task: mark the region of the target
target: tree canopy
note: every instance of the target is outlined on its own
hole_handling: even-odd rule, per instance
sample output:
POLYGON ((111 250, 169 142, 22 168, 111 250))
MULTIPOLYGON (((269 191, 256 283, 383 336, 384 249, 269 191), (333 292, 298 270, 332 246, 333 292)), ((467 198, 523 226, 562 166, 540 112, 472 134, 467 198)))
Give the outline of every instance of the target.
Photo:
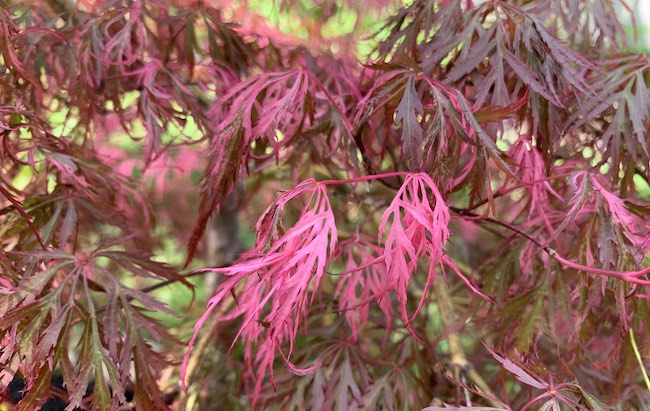
POLYGON ((0 393, 20 410, 38 410, 52 395, 64 399, 69 409, 168 409, 389 410, 407 409, 561 410, 645 409, 650 402, 650 382, 645 367, 650 346, 650 57, 630 50, 629 30, 618 19, 632 10, 621 0, 415 0, 406 2, 342 0, 211 1, 173 0, 0 0, 0 376, 0 393), (239 220, 229 238, 242 235, 247 247, 231 261, 214 263, 204 238, 211 221, 226 213, 239 220), (18 378, 26 384, 24 395, 11 399, 7 387, 18 378))

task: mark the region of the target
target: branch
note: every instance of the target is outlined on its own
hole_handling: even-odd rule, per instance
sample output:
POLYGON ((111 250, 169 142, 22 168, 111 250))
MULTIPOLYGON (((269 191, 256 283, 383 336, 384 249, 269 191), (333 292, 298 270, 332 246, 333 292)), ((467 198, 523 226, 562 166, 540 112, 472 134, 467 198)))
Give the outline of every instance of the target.
POLYGON ((138 291, 142 292, 147 293, 174 283, 179 281, 183 279, 191 278, 197 276, 207 273, 207 271, 194 271, 189 273, 181 275, 181 278, 165 280, 159 283, 149 286, 143 288, 138 291))
MULTIPOLYGON (((181 279, 185 279, 190 278, 204 274, 209 271, 194 271, 189 273, 181 275, 180 278, 171 279, 163 281, 159 283, 148 286, 138 290, 139 292, 148 293, 176 282, 181 281, 181 279)), ((106 305, 96 309, 96 314, 100 314, 106 310, 108 306, 106 305)))
POLYGON ((515 190, 538 184, 539 183, 550 181, 556 179, 563 178, 571 175, 571 173, 563 173, 561 174, 547 177, 532 181, 526 182, 521 183, 516 185, 509 188, 501 188, 489 198, 483 199, 473 204, 465 210, 470 211, 474 210, 479 207, 486 204, 491 200, 504 196, 510 193, 515 190))
POLYGON ((639 285, 650 286, 650 280, 646 280, 637 278, 650 274, 650 267, 637 271, 615 271, 591 267, 570 261, 558 254, 556 250, 546 245, 529 234, 515 226, 511 224, 488 217, 483 217, 464 209, 451 206, 449 209, 453 212, 470 220, 479 221, 486 221, 503 227, 523 237, 537 246, 555 260, 561 264, 574 269, 591 273, 603 275, 639 285))
MULTIPOLYGON (((462 370, 479 389, 489 397, 495 397, 489 386, 468 360, 463 348, 460 334, 453 329, 452 325, 457 321, 454 306, 445 283, 441 281, 434 281, 433 284, 434 293, 440 314, 441 321, 446 330, 450 326, 452 330, 447 335, 447 341, 449 346, 450 358, 450 365, 457 370, 462 370)), ((488 399, 493 406, 498 407, 500 404, 488 399)))

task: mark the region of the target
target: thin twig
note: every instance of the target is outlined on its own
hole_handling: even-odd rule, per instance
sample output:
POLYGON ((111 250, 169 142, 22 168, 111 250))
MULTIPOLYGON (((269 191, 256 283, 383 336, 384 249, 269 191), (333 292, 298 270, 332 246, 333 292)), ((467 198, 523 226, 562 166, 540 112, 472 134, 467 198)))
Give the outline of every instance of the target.
MULTIPOLYGON (((145 287, 139 290, 141 292, 148 293, 155 290, 166 286, 172 284, 181 280, 181 277, 176 279, 171 279, 163 281, 162 282, 145 287)), ((205 274, 210 271, 195 271, 182 275, 182 279, 186 279, 205 274)))
POLYGON ((536 245, 545 252, 552 258, 563 265, 577 270, 595 274, 603 275, 614 278, 623 280, 627 282, 646 286, 650 286, 650 280, 638 278, 650 274, 650 267, 637 271, 615 271, 592 267, 573 262, 559 255, 557 251, 543 243, 524 231, 513 225, 493 218, 480 216, 465 209, 454 207, 450 207, 451 211, 461 216, 466 216, 469 220, 482 221, 486 221, 503 227, 525 238, 536 245))

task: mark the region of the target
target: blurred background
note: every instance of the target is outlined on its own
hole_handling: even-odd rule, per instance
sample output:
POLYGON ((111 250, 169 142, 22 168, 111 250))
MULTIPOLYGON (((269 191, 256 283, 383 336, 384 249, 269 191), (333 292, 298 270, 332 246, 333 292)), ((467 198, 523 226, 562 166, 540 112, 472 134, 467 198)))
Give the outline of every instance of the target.
MULTIPOLYGON (((636 20, 638 31, 638 37, 636 42, 633 42, 632 47, 633 50, 647 53, 650 52, 650 1, 646 0, 631 0, 629 5, 636 20)), ((622 17, 622 19, 626 24, 631 35, 633 37, 632 19, 630 17, 630 13, 626 12, 622 6, 619 6, 619 11, 622 17)))

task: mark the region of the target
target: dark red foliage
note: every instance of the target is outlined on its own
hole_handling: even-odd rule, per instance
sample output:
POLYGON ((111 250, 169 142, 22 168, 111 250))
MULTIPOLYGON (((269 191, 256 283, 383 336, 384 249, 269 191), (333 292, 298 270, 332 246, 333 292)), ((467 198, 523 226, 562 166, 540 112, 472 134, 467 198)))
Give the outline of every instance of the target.
POLYGON ((387 0, 274 1, 282 31, 256 13, 261 3, 172 0, 0 0, 0 395, 16 380, 25 381, 25 393, 15 409, 38 410, 53 393, 65 399, 71 409, 190 409, 188 398, 209 397, 217 409, 339 410, 450 409, 501 410, 561 410, 644 409, 650 402, 650 384, 644 371, 650 343, 650 203, 650 58, 628 51, 628 39, 615 11, 628 6, 615 0, 415 0, 405 5, 387 0), (228 267, 206 267, 200 251, 208 222, 236 202, 254 231, 254 244, 228 267), (179 282, 194 292, 188 277, 201 275, 219 278, 205 309, 173 311, 152 292, 179 282), (163 263, 169 242, 185 249, 184 264, 163 263), (355 27, 333 36, 326 25, 352 18, 355 27), (180 316, 179 328, 170 329, 162 314, 180 316), (50 381, 61 376, 65 390, 54 389, 50 381), (368 31, 367 20, 381 23, 368 31))

